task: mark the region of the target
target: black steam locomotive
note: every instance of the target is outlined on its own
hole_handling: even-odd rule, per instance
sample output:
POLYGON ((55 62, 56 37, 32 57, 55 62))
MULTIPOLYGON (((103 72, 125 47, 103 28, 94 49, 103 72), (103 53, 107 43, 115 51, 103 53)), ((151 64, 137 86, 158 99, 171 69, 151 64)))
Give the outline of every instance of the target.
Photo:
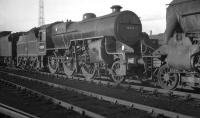
POLYGON ((48 69, 51 73, 64 73, 68 76, 72 76, 75 74, 80 74, 85 77, 89 79, 95 77, 106 76, 110 76, 114 81, 118 83, 122 82, 126 78, 131 77, 144 78, 147 76, 151 77, 156 66, 152 66, 153 60, 151 56, 153 52, 158 45, 155 41, 153 42, 148 39, 148 35, 142 32, 142 26, 141 22, 139 18, 134 12, 130 11, 120 11, 121 6, 116 5, 111 7, 113 12, 105 16, 97 17, 92 13, 87 13, 83 15, 83 20, 79 22, 73 22, 69 20, 65 22, 57 22, 39 27, 38 28, 34 28, 27 32, 20 34, 18 39, 11 36, 9 36, 12 40, 16 42, 17 54, 12 57, 16 62, 17 66, 21 68, 26 68, 38 70, 39 69, 44 68, 48 69))
POLYGON ((194 88, 199 89, 200 87, 200 21, 200 1, 198 0, 173 0, 167 9, 167 25, 165 33, 165 37, 167 44, 162 46, 157 50, 154 53, 154 55, 160 55, 162 58, 162 65, 159 69, 158 75, 158 79, 159 83, 163 88, 172 89, 176 88, 178 84, 185 85, 189 85, 193 87, 194 88))

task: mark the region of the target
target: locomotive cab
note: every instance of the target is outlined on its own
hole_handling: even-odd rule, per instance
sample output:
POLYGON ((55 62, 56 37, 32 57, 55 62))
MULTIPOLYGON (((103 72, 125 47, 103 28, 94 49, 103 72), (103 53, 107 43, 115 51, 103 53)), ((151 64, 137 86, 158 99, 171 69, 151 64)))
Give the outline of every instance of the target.
MULTIPOLYGON (((110 68, 111 68, 111 73, 112 77, 115 82, 120 83, 125 80, 126 77, 132 76, 137 74, 142 75, 142 74, 144 71, 144 67, 143 63, 140 63, 140 61, 141 57, 137 54, 141 53, 137 51, 139 47, 134 46, 132 47, 124 43, 119 41, 112 37, 106 37, 105 40, 105 47, 106 53, 113 56, 112 64, 110 68)), ((141 41, 138 41, 137 45, 139 45, 139 42, 141 41)))
POLYGON ((45 51, 46 45, 46 30, 45 29, 41 29, 39 32, 38 41, 39 53, 43 55, 47 54, 46 53, 46 49, 45 51))

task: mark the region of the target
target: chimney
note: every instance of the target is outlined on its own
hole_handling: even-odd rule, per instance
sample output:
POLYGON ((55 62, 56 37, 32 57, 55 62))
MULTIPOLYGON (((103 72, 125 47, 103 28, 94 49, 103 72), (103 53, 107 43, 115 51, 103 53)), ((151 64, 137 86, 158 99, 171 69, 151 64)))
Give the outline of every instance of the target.
POLYGON ((152 34, 152 30, 150 30, 150 37, 152 34))
POLYGON ((112 13, 120 12, 120 11, 122 7, 119 5, 114 5, 110 8, 112 9, 112 13))

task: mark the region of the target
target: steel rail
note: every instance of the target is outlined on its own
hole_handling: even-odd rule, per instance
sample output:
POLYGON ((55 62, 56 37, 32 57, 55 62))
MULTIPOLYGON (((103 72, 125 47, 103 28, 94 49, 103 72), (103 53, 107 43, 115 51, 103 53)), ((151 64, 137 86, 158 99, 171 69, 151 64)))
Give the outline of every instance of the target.
MULTIPOLYGON (((133 89, 146 91, 154 93, 166 94, 171 95, 179 96, 187 98, 191 98, 200 100, 200 94, 191 93, 178 91, 173 90, 169 90, 157 88, 142 86, 138 85, 124 84, 125 83, 117 84, 116 83, 102 80, 84 79, 86 78, 76 77, 72 77, 68 78, 67 76, 63 75, 55 74, 57 77, 64 78, 79 80, 90 82, 92 82, 98 84, 108 85, 115 86, 120 86, 125 88, 129 88, 133 89)), ((48 75, 52 75, 54 74, 44 72, 40 72, 38 73, 46 75, 50 76, 48 75)))
POLYGON ((36 116, 35 116, 20 110, 9 106, 2 103, 0 103, 0 113, 4 114, 13 118, 40 118, 36 116))
MULTIPOLYGON (((142 90, 151 92, 155 92, 163 94, 167 94, 179 96, 184 97, 188 97, 196 99, 199 99, 200 101, 200 94, 191 93, 178 91, 172 90, 163 89, 150 87, 142 86, 138 85, 134 85, 121 83, 122 84, 117 84, 113 82, 106 81, 100 80, 87 79, 78 77, 72 77, 68 79, 82 80, 83 81, 92 82, 98 84, 108 85, 115 86, 120 86, 125 88, 129 88, 138 90, 142 90)), ((66 76, 64 75, 56 75, 58 77, 62 77, 64 76, 66 79, 66 76)), ((49 75, 49 73, 47 73, 41 72, 41 73, 49 75)))
POLYGON ((44 94, 40 92, 33 90, 17 84, 3 79, 0 79, 0 81, 2 81, 16 86, 16 87, 21 89, 24 90, 31 91, 29 92, 35 93, 39 96, 44 97, 46 99, 51 101, 55 104, 57 104, 67 109, 69 109, 77 112, 81 114, 83 114, 90 117, 95 118, 107 118, 103 116, 98 114, 85 109, 71 104, 63 101, 61 100, 59 100, 50 96, 44 94))
MULTIPOLYGON (((191 93, 178 91, 172 90, 163 89, 150 87, 142 86, 138 85, 134 85, 121 83, 122 84, 117 84, 113 82, 106 81, 100 80, 87 79, 78 77, 72 77, 68 79, 71 79, 80 80, 94 83, 99 84, 107 85, 116 86, 120 86, 125 88, 129 88, 133 89, 146 91, 154 93, 153 92, 164 94, 177 95, 175 96, 187 97, 191 98, 198 99, 200 100, 200 94, 191 93)), ((66 79, 66 76, 64 75, 56 75, 58 77, 62 77, 64 76, 66 79)), ((41 72, 41 73, 49 75, 49 73, 47 73, 41 72)))
POLYGON ((175 118, 194 118, 194 117, 178 113, 169 111, 162 109, 157 108, 144 105, 132 102, 127 101, 120 99, 111 97, 98 94, 82 90, 66 86, 62 85, 49 82, 45 81, 32 78, 19 75, 10 73, 7 73, 12 76, 17 76, 23 79, 26 79, 39 82, 51 86, 58 88, 65 89, 70 91, 74 91, 78 93, 93 97, 98 98, 98 99, 108 101, 113 103, 122 105, 127 106, 127 107, 136 109, 145 111, 151 113, 157 114, 158 115, 160 114, 168 117, 175 118))

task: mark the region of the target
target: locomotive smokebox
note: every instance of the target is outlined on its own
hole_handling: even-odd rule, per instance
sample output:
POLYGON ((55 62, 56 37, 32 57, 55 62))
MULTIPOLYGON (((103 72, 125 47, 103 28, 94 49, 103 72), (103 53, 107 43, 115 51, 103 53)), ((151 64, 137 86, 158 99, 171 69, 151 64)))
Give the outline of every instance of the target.
POLYGON ((112 9, 112 13, 121 12, 119 11, 123 8, 119 5, 114 5, 110 8, 112 9))

